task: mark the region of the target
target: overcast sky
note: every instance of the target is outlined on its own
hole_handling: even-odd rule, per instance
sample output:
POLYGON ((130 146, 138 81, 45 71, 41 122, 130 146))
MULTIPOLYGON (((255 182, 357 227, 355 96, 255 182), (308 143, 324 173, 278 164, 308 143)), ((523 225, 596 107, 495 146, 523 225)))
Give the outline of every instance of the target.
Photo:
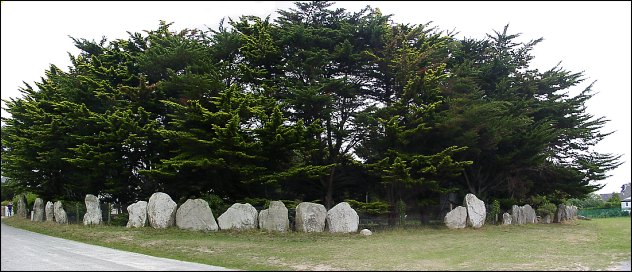
MULTIPOLYGON (((610 121, 605 127, 605 131, 616 131, 594 147, 599 152, 622 154, 623 165, 609 173, 613 176, 599 183, 607 185, 597 193, 619 192, 622 184, 630 182, 631 126, 631 2, 596 2, 549 2, 474 2, 347 1, 336 3, 333 7, 340 7, 352 11, 358 11, 367 5, 380 8, 383 14, 393 14, 394 22, 417 24, 431 22, 440 29, 459 31, 458 37, 481 38, 495 30, 501 31, 506 24, 510 24, 509 33, 522 33, 521 42, 543 37, 545 39, 531 52, 535 57, 531 67, 543 70, 551 68, 561 60, 563 67, 574 72, 584 71, 587 78, 584 84, 573 90, 577 92, 596 79, 594 90, 600 92, 587 103, 588 112, 596 116, 606 116, 610 121)), ((174 23, 171 30, 186 28, 216 28, 221 18, 228 17, 237 18, 241 15, 275 16, 278 9, 287 9, 293 6, 292 2, 279 1, 223 2, 185 2, 181 1, 139 2, 23 2, 3 1, 1 8, 1 85, 2 99, 19 96, 18 88, 26 82, 33 86, 33 82, 39 81, 51 63, 65 70, 70 64, 67 53, 78 54, 69 37, 99 40, 104 35, 110 40, 127 37, 126 31, 139 32, 156 29, 160 20, 174 23)), ((8 114, 2 109, 2 116, 8 114)))

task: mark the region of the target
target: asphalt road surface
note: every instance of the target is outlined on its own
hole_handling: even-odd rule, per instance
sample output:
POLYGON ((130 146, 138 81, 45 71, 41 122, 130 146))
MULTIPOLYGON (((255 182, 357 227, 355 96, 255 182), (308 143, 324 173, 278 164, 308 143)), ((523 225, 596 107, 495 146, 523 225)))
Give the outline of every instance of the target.
POLYGON ((221 267, 188 262, 156 257, 135 253, 128 252, 57 238, 11 227, 1 223, 1 271, 21 270, 42 271, 46 270, 85 271, 119 271, 123 270, 130 271, 153 270, 176 271, 224 271, 229 269, 221 267))

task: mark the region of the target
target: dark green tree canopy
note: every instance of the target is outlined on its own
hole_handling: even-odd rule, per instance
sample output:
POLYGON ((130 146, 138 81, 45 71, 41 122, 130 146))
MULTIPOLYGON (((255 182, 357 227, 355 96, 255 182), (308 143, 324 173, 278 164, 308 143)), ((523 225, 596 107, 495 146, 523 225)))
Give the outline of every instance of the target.
POLYGON ((485 200, 502 199, 525 201, 536 195, 561 198, 582 197, 600 188, 593 182, 607 178, 607 173, 621 164, 619 155, 596 153, 591 148, 611 133, 601 131, 608 120, 586 113, 586 103, 594 94, 591 85, 574 97, 568 93, 585 80, 585 74, 568 71, 558 65, 546 71, 530 69, 531 51, 542 39, 518 44, 519 34, 510 34, 508 26, 481 39, 461 39, 430 24, 396 24, 386 15, 368 6, 357 12, 331 8, 332 2, 297 2, 294 8, 279 11, 276 20, 247 15, 222 21, 217 29, 172 31, 170 23, 161 21, 157 29, 140 33, 130 31, 127 39, 93 41, 71 38, 81 53, 72 56, 68 72, 51 65, 40 82, 20 88, 24 97, 6 100, 9 117, 2 117, 2 168, 15 190, 32 192, 49 199, 82 199, 85 194, 95 194, 126 205, 162 190, 177 199, 212 196, 229 201, 261 198, 320 202, 329 207, 346 199, 365 201, 368 197, 389 203, 392 219, 398 218, 400 203, 418 207, 430 206, 447 193, 473 193, 485 200))

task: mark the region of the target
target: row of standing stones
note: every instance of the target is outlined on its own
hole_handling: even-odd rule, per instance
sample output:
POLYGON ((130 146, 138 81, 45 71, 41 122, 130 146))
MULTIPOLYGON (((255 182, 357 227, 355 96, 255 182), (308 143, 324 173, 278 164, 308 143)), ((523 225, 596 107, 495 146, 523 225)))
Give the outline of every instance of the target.
MULTIPOLYGON (((447 213, 444 218, 444 222, 447 227, 451 229, 455 229, 468 227, 479 228, 483 226, 486 218, 486 212, 485 203, 472 194, 467 194, 464 199, 463 206, 459 206, 447 213)), ((577 206, 568 206, 560 203, 552 219, 550 214, 544 217, 539 220, 536 215, 535 211, 530 205, 526 204, 522 206, 512 205, 511 214, 507 213, 503 213, 503 219, 502 224, 507 225, 514 224, 518 225, 523 224, 546 223, 547 224, 552 222, 557 223, 577 219, 577 206)))
MULTIPOLYGON (((202 199, 189 199, 178 208, 176 204, 167 193, 157 192, 152 195, 148 201, 139 201, 126 207, 129 214, 127 227, 145 227, 148 220, 150 226, 154 228, 167 228, 175 225, 179 228, 190 230, 210 231, 234 229, 239 230, 260 228, 265 230, 285 232, 290 230, 289 225, 288 210, 281 201, 271 201, 269 207, 259 212, 250 204, 235 203, 228 210, 218 217, 216 222, 211 209, 206 201, 202 199)), ((340 232, 345 233, 358 232, 359 217, 356 211, 346 202, 341 202, 328 211, 320 204, 308 202, 303 202, 296 206, 295 230, 302 232, 323 232, 326 226, 329 232, 340 232)), ((479 228, 483 226, 486 218, 486 212, 485 203, 472 194, 467 194, 464 199, 464 206, 459 206, 447 213, 444 219, 445 225, 451 229, 470 227, 479 228)), ((49 201, 44 205, 42 198, 37 198, 34 203, 32 221, 52 221, 62 224, 68 223, 67 215, 60 201, 53 203, 49 201)), ((513 205, 511 213, 503 213, 503 225, 537 223, 538 219, 534 210, 529 204, 521 206, 513 205)), ((99 199, 93 195, 89 194, 85 196, 86 213, 83 218, 84 226, 103 223, 99 199)), ((552 220, 550 215, 541 219, 540 223, 557 223, 577 219, 577 207, 559 204, 552 220)), ((17 215, 22 217, 27 218, 26 198, 22 195, 18 199, 17 215)), ((371 235, 371 231, 365 229, 360 232, 365 235, 371 235)))
MULTIPOLYGON (((31 221, 49 221, 56 222, 62 224, 68 223, 68 218, 60 200, 54 203, 49 201, 44 205, 42 198, 36 198, 34 204, 33 209, 33 213, 31 217, 31 221)), ((18 198, 17 208, 16 212, 17 216, 24 218, 28 218, 28 213, 26 197, 24 195, 20 195, 18 198)))
MULTIPOLYGON (((259 212, 250 204, 235 203, 216 220, 211 209, 206 201, 202 199, 189 199, 178 208, 176 204, 167 193, 157 192, 150 197, 148 202, 144 201, 139 201, 127 207, 129 218, 126 227, 146 227, 147 221, 152 228, 166 228, 176 226, 181 229, 200 231, 212 231, 233 229, 237 230, 256 229, 284 232, 290 230, 289 225, 288 210, 281 201, 271 201, 268 209, 264 209, 259 212)), ((296 206, 296 213, 295 230, 303 232, 323 232, 326 226, 330 232, 352 233, 358 231, 359 217, 356 211, 346 202, 341 202, 328 211, 323 205, 309 202, 303 202, 296 206)), ((60 201, 53 203, 48 201, 44 208, 43 199, 37 198, 33 207, 34 215, 32 221, 52 221, 62 224, 68 223, 66 214, 60 201)), ((89 194, 85 196, 86 213, 83 218, 84 225, 94 225, 103 223, 99 199, 93 195, 89 194)), ((27 218, 26 200, 22 195, 18 201, 18 215, 27 218)), ((365 229, 360 232, 364 235, 371 235, 370 231, 365 229)))

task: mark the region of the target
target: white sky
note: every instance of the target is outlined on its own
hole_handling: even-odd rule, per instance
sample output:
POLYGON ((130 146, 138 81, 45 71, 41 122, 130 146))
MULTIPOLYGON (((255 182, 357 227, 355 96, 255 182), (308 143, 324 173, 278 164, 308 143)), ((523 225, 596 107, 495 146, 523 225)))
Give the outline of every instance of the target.
MULTIPOLYGON (((472 2, 347 1, 336 3, 333 7, 339 7, 356 12, 367 5, 380 8, 383 14, 394 14, 394 22, 418 24, 432 21, 433 25, 445 30, 457 30, 460 37, 480 38, 494 30, 501 31, 505 24, 510 24, 509 33, 522 33, 521 42, 541 37, 545 39, 531 52, 535 57, 531 67, 543 70, 551 68, 562 60, 562 67, 574 72, 584 71, 588 80, 576 91, 597 79, 594 90, 600 92, 588 102, 588 112, 596 116, 605 116, 611 121, 605 127, 605 131, 617 131, 596 146, 595 150, 601 152, 623 154, 624 164, 609 173, 613 176, 599 183, 607 185, 597 193, 619 192, 622 184, 630 182, 631 124, 631 1, 561 2, 472 2)), ((139 32, 156 29, 160 19, 174 23, 172 30, 209 27, 216 29, 221 18, 230 17, 237 19, 240 15, 275 16, 276 9, 286 9, 295 6, 289 1, 207 2, 162 1, 158 2, 22 2, 4 1, 1 5, 1 87, 2 99, 19 96, 18 88, 24 81, 34 86, 33 82, 39 81, 51 63, 65 70, 70 63, 67 53, 78 54, 69 36, 99 41, 102 35, 110 40, 127 37, 126 31, 139 32)), ((2 109, 2 116, 8 114, 2 109)))

